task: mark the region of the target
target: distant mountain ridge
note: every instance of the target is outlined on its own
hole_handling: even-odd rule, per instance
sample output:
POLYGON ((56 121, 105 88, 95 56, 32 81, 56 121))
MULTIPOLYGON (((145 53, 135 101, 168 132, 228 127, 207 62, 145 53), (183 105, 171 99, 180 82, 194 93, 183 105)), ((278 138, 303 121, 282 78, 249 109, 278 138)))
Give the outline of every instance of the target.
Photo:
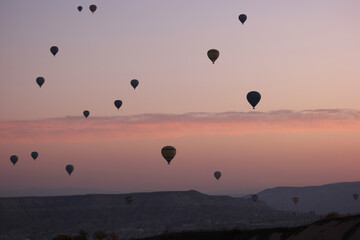
POLYGON ((340 183, 335 183, 318 186, 294 187, 278 187, 266 189, 258 193, 259 199, 263 200, 272 207, 278 210, 288 211, 303 212, 315 211, 318 214, 324 214, 335 211, 341 213, 360 213, 360 199, 356 200, 352 197, 354 193, 360 193, 360 182, 342 182, 340 183), (299 202, 295 205, 292 201, 293 196, 299 197, 299 202))
POLYGON ((279 187, 266 189, 258 193, 259 199, 256 203, 247 197, 239 198, 227 196, 210 196, 193 190, 187 191, 175 191, 125 194, 95 194, 64 196, 38 197, 12 197, 0 198, 0 240, 26 239, 47 240, 61 233, 70 234, 75 234, 81 229, 91 233, 98 230, 118 232, 121 239, 138 238, 156 235, 166 231, 206 230, 228 228, 252 229, 261 228, 288 227, 311 223, 320 217, 315 214, 323 214, 334 212, 355 214, 360 212, 360 199, 354 201, 353 194, 360 192, 360 182, 349 182, 328 184, 321 186, 295 187, 279 187), (125 196, 133 195, 134 199, 131 205, 126 203, 125 196), (297 206, 292 201, 293 196, 300 197, 297 206))
POLYGON ((122 239, 134 237, 144 237, 158 234, 167 231, 177 231, 197 229, 242 228, 249 228, 283 226, 304 224, 313 221, 315 216, 306 214, 294 216, 290 213, 277 211, 260 201, 255 203, 251 200, 226 196, 211 196, 192 190, 191 191, 173 192, 132 193, 134 200, 130 206, 124 199, 130 194, 98 194, 71 196, 37 197, 24 197, 0 198, 0 239, 5 240, 22 239, 26 238, 39 240, 51 238, 61 233, 73 234, 82 229, 90 233, 97 230, 112 231, 119 233, 122 239))

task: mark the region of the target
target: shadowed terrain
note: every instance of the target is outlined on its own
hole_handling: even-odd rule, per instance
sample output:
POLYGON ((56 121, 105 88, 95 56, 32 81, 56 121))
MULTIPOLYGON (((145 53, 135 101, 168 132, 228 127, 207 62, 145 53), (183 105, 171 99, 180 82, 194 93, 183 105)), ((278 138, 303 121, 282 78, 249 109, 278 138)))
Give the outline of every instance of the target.
POLYGON ((354 216, 350 216, 331 219, 320 220, 311 224, 297 227, 287 228, 260 229, 252 230, 239 230, 237 229, 233 230, 211 231, 193 231, 172 233, 168 233, 157 236, 141 239, 144 240, 184 240, 182 239, 191 240, 244 240, 311 240, 321 239, 332 240, 356 240, 360 239, 360 215, 356 215, 354 216))
POLYGON ((244 228, 248 229, 277 227, 284 226, 296 226, 312 222, 319 217, 307 213, 296 214, 274 210, 263 202, 254 202, 248 199, 225 196, 209 196, 196 191, 178 192, 133 193, 134 201, 128 205, 125 200, 126 194, 88 195, 48 197, 26 197, 0 198, 0 239, 30 238, 39 240, 53 237, 61 233, 68 234, 73 234, 82 229, 90 233, 98 230, 118 232, 122 240, 131 237, 143 237, 160 234, 165 231, 177 231, 201 229, 244 228))

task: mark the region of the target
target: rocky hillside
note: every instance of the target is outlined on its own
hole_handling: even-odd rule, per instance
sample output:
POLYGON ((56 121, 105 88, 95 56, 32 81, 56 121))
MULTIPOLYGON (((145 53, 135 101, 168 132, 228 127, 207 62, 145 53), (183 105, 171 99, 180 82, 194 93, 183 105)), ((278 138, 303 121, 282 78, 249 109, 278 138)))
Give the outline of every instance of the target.
POLYGON ((220 240, 233 240, 237 239, 246 240, 308 240, 312 239, 314 240, 318 239, 335 240, 360 240, 360 215, 350 216, 318 221, 311 224, 298 227, 288 228, 261 229, 253 230, 233 230, 211 231, 194 231, 188 232, 168 233, 153 237, 146 238, 140 240, 220 240))
POLYGON ((308 223, 316 219, 316 216, 307 214, 297 215, 290 213, 277 211, 260 201, 255 203, 252 200, 225 196, 210 196, 194 191, 187 191, 183 192, 168 192, 138 193, 130 194, 135 198, 130 205, 125 200, 126 194, 65 196, 49 197, 28 197, 0 198, 0 239, 6 240, 22 239, 26 238, 39 240, 51 238, 61 233, 68 234, 73 234, 82 229, 89 233, 99 230, 117 232, 122 239, 133 237, 144 237, 159 234, 165 231, 178 231, 196 229, 246 228, 285 226, 298 225, 308 223))

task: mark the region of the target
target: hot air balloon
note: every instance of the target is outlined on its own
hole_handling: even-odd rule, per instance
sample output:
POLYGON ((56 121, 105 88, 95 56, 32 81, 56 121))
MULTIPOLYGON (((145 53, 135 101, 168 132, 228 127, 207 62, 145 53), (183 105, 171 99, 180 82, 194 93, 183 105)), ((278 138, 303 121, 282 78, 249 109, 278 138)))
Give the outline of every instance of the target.
POLYGON ((253 194, 251 198, 254 202, 257 202, 258 198, 258 195, 257 194, 253 194))
POLYGON ((215 173, 214 171, 214 175, 217 180, 219 180, 219 179, 221 176, 221 172, 220 171, 216 171, 215 173))
POLYGON ((35 152, 35 151, 31 153, 31 157, 35 160, 36 160, 38 156, 38 152, 35 152))
POLYGON ((168 163, 169 165, 171 161, 175 156, 176 154, 176 149, 172 146, 166 146, 162 148, 161 153, 162 155, 168 163))
POLYGON ((293 197, 292 199, 294 204, 296 205, 298 203, 299 199, 298 197, 293 197))
POLYGON ((116 100, 115 99, 114 104, 118 110, 119 110, 119 109, 122 105, 122 101, 120 100, 116 100))
POLYGON ((132 81, 130 82, 132 87, 135 89, 136 89, 137 85, 138 87, 139 81, 136 79, 132 79, 134 80, 130 80, 132 81))
POLYGON ((86 119, 89 115, 91 113, 87 110, 83 111, 83 115, 85 116, 86 119))
POLYGON ((207 55, 209 58, 213 63, 213 65, 215 61, 216 61, 219 56, 219 51, 215 49, 210 49, 207 53, 207 55))
POLYGON ((50 52, 55 56, 59 50, 57 46, 53 46, 50 48, 50 52))
POLYGON ((354 200, 357 200, 359 196, 357 193, 354 193, 353 196, 354 200))
POLYGON ((81 12, 83 8, 82 6, 78 6, 77 8, 79 12, 81 12))
POLYGON ((247 19, 247 16, 244 14, 240 14, 238 18, 241 23, 244 24, 244 23, 247 19))
POLYGON ((40 87, 44 84, 45 80, 43 77, 38 77, 37 76, 36 81, 40 88, 42 88, 40 87))
POLYGON ((65 168, 69 175, 70 176, 74 169, 73 165, 69 165, 71 164, 67 165, 66 166, 65 168))
POLYGON ((12 155, 10 158, 10 160, 13 164, 14 166, 18 160, 18 156, 16 155, 12 155))
POLYGON ((125 200, 128 204, 130 204, 134 201, 134 197, 132 196, 127 196, 126 195, 125 200))
POLYGON ((97 7, 96 5, 90 5, 90 7, 89 8, 92 13, 94 13, 96 11, 97 7))
POLYGON ((253 109, 255 109, 255 107, 259 102, 261 98, 261 97, 260 93, 259 93, 255 91, 252 91, 247 94, 247 98, 248 102, 252 105, 253 109))

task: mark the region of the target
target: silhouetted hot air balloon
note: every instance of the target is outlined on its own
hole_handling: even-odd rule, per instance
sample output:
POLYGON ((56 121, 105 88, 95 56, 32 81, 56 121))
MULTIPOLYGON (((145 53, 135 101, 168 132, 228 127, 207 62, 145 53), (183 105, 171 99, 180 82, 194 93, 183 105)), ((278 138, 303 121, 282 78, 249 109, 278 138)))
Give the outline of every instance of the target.
POLYGON ((219 171, 215 171, 214 174, 214 176, 218 181, 221 176, 221 172, 219 171))
POLYGON ((253 194, 252 197, 251 197, 254 202, 257 202, 258 200, 258 195, 257 194, 253 194))
POLYGON ((213 65, 215 61, 216 61, 219 56, 219 51, 215 49, 210 49, 207 53, 207 55, 209 58, 213 63, 213 65))
POLYGON ((73 165, 69 164, 68 166, 67 164, 65 168, 69 175, 70 176, 74 169, 73 165))
POLYGON ((37 76, 36 81, 40 88, 42 88, 40 87, 44 84, 45 80, 43 77, 38 77, 37 76))
POLYGON ((240 14, 238 18, 241 23, 244 24, 244 23, 247 19, 247 16, 244 14, 240 14))
POLYGON ((119 110, 119 109, 122 105, 122 101, 120 100, 116 100, 115 99, 114 104, 118 110, 119 110))
POLYGON ((162 148, 161 153, 162 155, 168 163, 169 165, 171 161, 175 156, 176 154, 176 149, 172 146, 166 146, 162 148))
POLYGON ((90 7, 89 8, 92 13, 94 13, 96 11, 97 7, 96 5, 90 5, 90 7))
POLYGON ((353 196, 354 200, 357 200, 359 196, 357 193, 354 193, 353 196))
POLYGON ((77 8, 79 12, 81 12, 83 8, 82 6, 78 6, 77 8))
POLYGON ((296 205, 298 203, 299 199, 298 197, 293 197, 292 199, 294 204, 296 205))
POLYGON ((50 49, 51 53, 55 56, 59 50, 57 46, 52 46, 50 49))
POLYGON ((35 160, 36 160, 38 156, 38 152, 35 151, 31 153, 31 157, 35 160))
POLYGON ((252 105, 253 109, 255 109, 255 107, 259 102, 261 98, 261 97, 260 93, 255 91, 252 91, 247 94, 247 98, 248 102, 252 105))
POLYGON ((139 81, 136 79, 132 79, 134 80, 130 80, 132 81, 130 82, 132 87, 133 87, 135 90, 138 85, 139 85, 139 81))
POLYGON ((87 118, 89 116, 90 112, 88 110, 84 110, 86 111, 83 111, 83 115, 87 118))
POLYGON ((126 195, 125 200, 128 204, 130 204, 134 201, 134 197, 132 196, 127 196, 126 195))
POLYGON ((16 155, 12 155, 10 158, 10 160, 13 164, 14 166, 18 160, 18 156, 16 155))

